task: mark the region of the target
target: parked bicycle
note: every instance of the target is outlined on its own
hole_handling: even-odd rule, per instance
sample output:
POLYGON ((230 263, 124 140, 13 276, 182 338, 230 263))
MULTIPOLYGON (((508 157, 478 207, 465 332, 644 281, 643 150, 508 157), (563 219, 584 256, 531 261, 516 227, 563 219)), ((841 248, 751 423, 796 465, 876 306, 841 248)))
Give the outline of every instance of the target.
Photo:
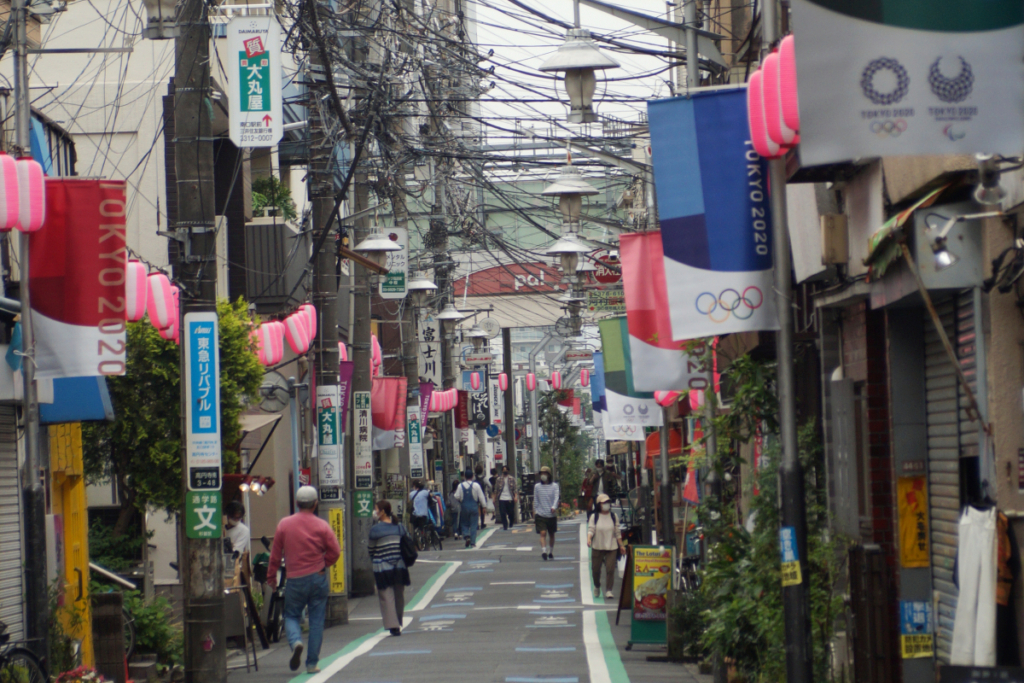
MULTIPOLYGON (((269 641, 279 642, 284 631, 283 616, 285 588, 287 578, 284 559, 282 558, 276 589, 272 592, 265 608, 267 617, 263 628, 269 641)), ((267 562, 258 561, 253 564, 253 577, 257 582, 266 583, 268 577, 269 563, 269 557, 267 562)), ((260 540, 269 553, 272 549, 272 537, 263 536, 260 540)))
POLYGON ((431 550, 443 550, 442 541, 435 524, 431 523, 422 526, 414 530, 414 538, 416 542, 418 550, 422 551, 431 550))
POLYGON ((0 621, 0 683, 48 683, 48 679, 41 661, 33 652, 26 648, 19 642, 11 643, 7 625, 0 621))

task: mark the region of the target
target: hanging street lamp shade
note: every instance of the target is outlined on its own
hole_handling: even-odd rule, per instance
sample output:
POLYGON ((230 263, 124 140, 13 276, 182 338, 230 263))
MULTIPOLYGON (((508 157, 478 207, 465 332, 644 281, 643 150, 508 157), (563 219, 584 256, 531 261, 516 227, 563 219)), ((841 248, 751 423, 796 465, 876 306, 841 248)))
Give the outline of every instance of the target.
POLYGON ((148 300, 147 269, 142 263, 136 260, 130 260, 126 265, 125 295, 126 301, 126 319, 130 322, 136 322, 145 317, 148 300))
POLYGON ((402 249, 397 242, 393 241, 379 228, 374 227, 371 231, 359 244, 354 247, 354 251, 361 254, 381 267, 385 267, 387 262, 387 253, 402 249))
POLYGON ((431 295, 438 289, 436 284, 432 281, 423 273, 416 273, 407 286, 413 305, 419 307, 424 306, 431 295))
POLYGON ((596 195, 600 192, 587 182, 577 168, 571 165, 567 165, 562 168, 561 173, 552 184, 546 187, 541 194, 545 196, 559 196, 559 208, 563 218, 563 224, 567 226, 579 226, 582 207, 582 197, 596 195))
POLYGON ((592 38, 589 29, 575 28, 567 31, 565 43, 538 68, 542 72, 564 72, 564 86, 570 101, 570 112, 566 120, 571 123, 589 123, 597 120, 597 116, 593 109, 593 97, 596 90, 596 82, 595 71, 620 67, 619 63, 602 52, 592 38))
POLYGON ((5 154, 0 154, 0 231, 5 232, 12 230, 19 224, 19 203, 20 195, 19 190, 17 162, 12 156, 5 154))
POLYGON ((19 190, 19 218, 17 228, 22 232, 29 233, 37 231, 42 227, 45 221, 45 182, 44 175, 41 165, 29 156, 17 160, 17 174, 19 190))
POLYGON ((175 10, 176 4, 175 0, 145 0, 147 15, 147 24, 143 31, 144 37, 148 39, 170 39, 179 36, 180 32, 175 20, 175 10))
POLYGON ((549 247, 545 251, 546 254, 559 257, 563 272, 567 275, 574 275, 579 265, 581 255, 589 252, 592 250, 584 245, 575 234, 569 233, 563 235, 549 247))

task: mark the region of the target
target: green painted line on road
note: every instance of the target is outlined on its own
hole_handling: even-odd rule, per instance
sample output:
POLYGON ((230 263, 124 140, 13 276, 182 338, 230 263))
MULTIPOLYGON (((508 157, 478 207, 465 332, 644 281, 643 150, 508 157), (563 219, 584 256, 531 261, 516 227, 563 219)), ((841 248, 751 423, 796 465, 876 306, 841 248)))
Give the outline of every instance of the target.
MULTIPOLYGON (((384 632, 382 628, 365 635, 352 641, 339 651, 323 659, 318 662, 318 667, 324 669, 339 658, 350 653, 359 647, 365 642, 371 638, 384 632)), ((310 674, 304 673, 291 678, 289 683, 298 683, 309 679, 316 674, 310 674)))
POLYGON ((610 680, 613 683, 629 683, 630 679, 623 664, 613 636, 608 618, 608 611, 596 611, 595 616, 595 622, 610 680))
POLYGON ((421 588, 406 606, 406 611, 412 611, 417 608, 427 594, 431 589, 442 577, 448 570, 452 566, 457 563, 451 562, 446 562, 435 573, 421 588))
POLYGON ((477 538, 477 546, 481 545, 487 541, 496 531, 496 527, 491 527, 480 534, 477 538))

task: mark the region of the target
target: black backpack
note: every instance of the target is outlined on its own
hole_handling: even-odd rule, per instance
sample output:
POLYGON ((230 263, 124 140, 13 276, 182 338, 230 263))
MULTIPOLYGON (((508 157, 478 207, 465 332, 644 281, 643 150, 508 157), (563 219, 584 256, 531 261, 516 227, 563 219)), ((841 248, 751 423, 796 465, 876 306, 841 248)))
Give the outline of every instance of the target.
POLYGON ((400 526, 400 550, 403 561, 407 567, 412 567, 418 558, 418 553, 414 539, 408 534, 404 526, 400 526))

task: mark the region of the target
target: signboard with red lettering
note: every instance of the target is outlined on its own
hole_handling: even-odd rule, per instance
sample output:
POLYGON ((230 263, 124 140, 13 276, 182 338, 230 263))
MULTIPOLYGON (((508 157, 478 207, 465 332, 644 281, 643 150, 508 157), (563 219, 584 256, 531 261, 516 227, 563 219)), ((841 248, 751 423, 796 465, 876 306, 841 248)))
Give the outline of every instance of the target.
POLYGON ((593 261, 596 269, 592 274, 595 281, 600 284, 617 284, 622 282, 621 269, 618 254, 605 249, 598 249, 588 255, 593 261))
POLYGON ((521 295, 562 291, 565 287, 561 284, 562 274, 557 267, 539 262, 534 263, 499 265, 472 273, 455 281, 454 286, 455 296, 471 296, 521 295))

